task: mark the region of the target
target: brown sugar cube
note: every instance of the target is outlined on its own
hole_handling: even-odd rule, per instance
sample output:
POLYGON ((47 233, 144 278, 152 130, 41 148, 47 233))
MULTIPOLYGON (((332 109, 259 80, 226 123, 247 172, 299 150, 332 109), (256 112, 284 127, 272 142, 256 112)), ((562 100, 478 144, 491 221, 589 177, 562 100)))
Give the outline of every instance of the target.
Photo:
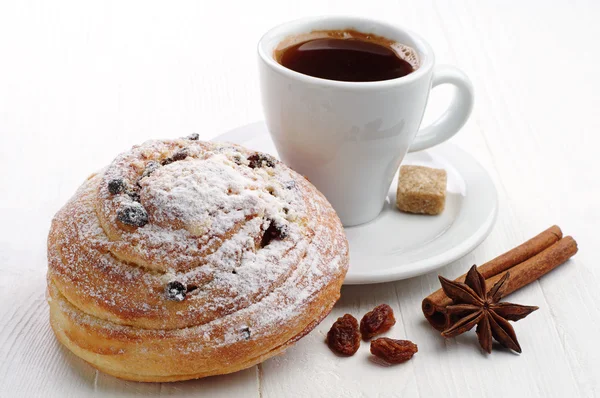
POLYGON ((397 193, 396 204, 399 209, 405 212, 434 215, 439 214, 444 210, 446 194, 447 174, 445 170, 441 169, 437 169, 421 166, 402 166, 400 169, 397 193))

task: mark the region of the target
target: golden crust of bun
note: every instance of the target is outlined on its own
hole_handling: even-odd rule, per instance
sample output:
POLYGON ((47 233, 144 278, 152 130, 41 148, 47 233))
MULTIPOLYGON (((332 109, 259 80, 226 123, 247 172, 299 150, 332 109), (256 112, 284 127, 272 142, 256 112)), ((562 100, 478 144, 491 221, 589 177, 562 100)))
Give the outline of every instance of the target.
POLYGON ((198 141, 191 139, 149 141, 120 155, 105 169, 89 178, 53 219, 48 241, 48 287, 51 325, 59 341, 75 354, 103 372, 125 379, 140 381, 176 381, 234 372, 254 365, 280 352, 309 332, 327 315, 338 298, 348 265, 348 245, 339 219, 326 199, 304 178, 268 155, 251 151, 236 145, 198 141))

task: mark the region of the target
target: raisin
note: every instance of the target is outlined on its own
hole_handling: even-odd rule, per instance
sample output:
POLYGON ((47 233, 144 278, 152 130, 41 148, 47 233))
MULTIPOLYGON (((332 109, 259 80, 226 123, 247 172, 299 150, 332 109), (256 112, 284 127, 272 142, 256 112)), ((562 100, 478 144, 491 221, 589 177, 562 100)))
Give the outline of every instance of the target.
POLYGON ((291 181, 288 181, 283 184, 286 189, 290 190, 296 187, 296 182, 293 180, 289 180, 291 181))
POLYGON ((195 141, 199 140, 199 134, 197 133, 193 133, 184 138, 186 139, 189 140, 191 140, 195 141))
POLYGON ((360 334, 358 326, 358 321, 351 314, 346 314, 338 319, 332 326, 327 335, 327 344, 331 350, 339 354, 349 356, 354 355, 357 351, 360 345, 360 334))
POLYGON ((117 216, 118 220, 127 225, 138 227, 142 227, 148 223, 148 215, 146 211, 143 206, 139 203, 135 202, 131 202, 124 205, 117 211, 117 216))
POLYGON ((176 161, 182 160, 188 157, 189 153, 187 148, 182 148, 178 150, 170 157, 165 159, 161 160, 161 165, 165 166, 176 161))
POLYGON ((168 283, 165 290, 166 294, 168 300, 180 302, 186 298, 186 294, 187 288, 182 282, 177 281, 173 281, 168 283))
POLYGON ((146 165, 141 177, 142 178, 148 177, 151 174, 161 166, 159 162, 155 161, 149 161, 146 165))
POLYGON ((251 333, 249 327, 243 327, 241 330, 242 336, 245 340, 249 340, 251 336, 251 333))
POLYGON ((363 340, 367 341, 371 338, 387 331, 395 324, 396 320, 395 320, 392 308, 386 304, 380 304, 371 311, 364 315, 360 323, 360 330, 363 340))
POLYGON ((189 153, 187 148, 181 148, 172 155, 173 162, 174 161, 178 161, 183 160, 189 156, 189 153))
POLYGON ((262 238, 261 243, 261 247, 265 247, 274 240, 281 240, 286 239, 289 233, 287 225, 283 224, 276 223, 275 221, 271 221, 268 227, 265 231, 262 238))
POLYGON ((383 337, 371 341, 370 350, 373 355, 391 364, 395 364, 405 362, 412 358, 414 354, 418 351, 417 345, 407 340, 399 340, 383 337))
POLYGON ((113 195, 119 194, 125 191, 126 189, 126 184, 124 180, 119 178, 115 179, 112 179, 108 184, 108 188, 109 192, 113 195))
POLYGON ((248 157, 249 164, 247 165, 251 168, 270 167, 275 167, 275 160, 269 155, 258 152, 248 157))

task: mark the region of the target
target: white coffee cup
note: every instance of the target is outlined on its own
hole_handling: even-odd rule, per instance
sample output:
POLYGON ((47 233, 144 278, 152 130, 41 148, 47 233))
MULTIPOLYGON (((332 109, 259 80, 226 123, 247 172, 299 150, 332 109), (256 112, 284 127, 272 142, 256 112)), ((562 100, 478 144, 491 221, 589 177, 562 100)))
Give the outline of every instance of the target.
POLYGON ((372 220, 380 213, 394 175, 407 152, 426 149, 449 139, 461 128, 470 115, 474 99, 472 86, 466 75, 453 66, 436 66, 432 48, 420 36, 394 25, 357 17, 314 17, 294 21, 274 27, 262 37, 258 45, 260 82, 266 123, 281 159, 296 171, 306 176, 330 201, 345 226, 358 225, 372 220), (411 47, 418 54, 419 66, 414 72, 400 78, 371 82, 348 82, 322 79, 296 72, 279 64, 274 57, 274 50, 285 39, 314 31, 351 29, 384 37, 411 47), (447 110, 430 126, 419 129, 431 88, 441 84, 450 84, 456 87, 455 93, 447 110))

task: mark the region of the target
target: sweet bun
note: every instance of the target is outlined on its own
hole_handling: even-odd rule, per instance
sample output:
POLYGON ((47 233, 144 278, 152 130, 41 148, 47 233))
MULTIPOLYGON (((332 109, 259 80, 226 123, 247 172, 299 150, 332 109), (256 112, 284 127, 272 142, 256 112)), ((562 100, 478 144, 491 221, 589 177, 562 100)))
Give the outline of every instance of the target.
POLYGON ((347 240, 337 215, 322 194, 304 178, 271 156, 230 144, 197 141, 197 135, 185 139, 149 141, 120 155, 105 169, 89 177, 53 220, 48 239, 48 287, 51 325, 59 341, 75 354, 103 372, 128 380, 161 382, 191 379, 237 371, 254 365, 282 351, 310 331, 327 315, 338 298, 349 260, 347 240))

